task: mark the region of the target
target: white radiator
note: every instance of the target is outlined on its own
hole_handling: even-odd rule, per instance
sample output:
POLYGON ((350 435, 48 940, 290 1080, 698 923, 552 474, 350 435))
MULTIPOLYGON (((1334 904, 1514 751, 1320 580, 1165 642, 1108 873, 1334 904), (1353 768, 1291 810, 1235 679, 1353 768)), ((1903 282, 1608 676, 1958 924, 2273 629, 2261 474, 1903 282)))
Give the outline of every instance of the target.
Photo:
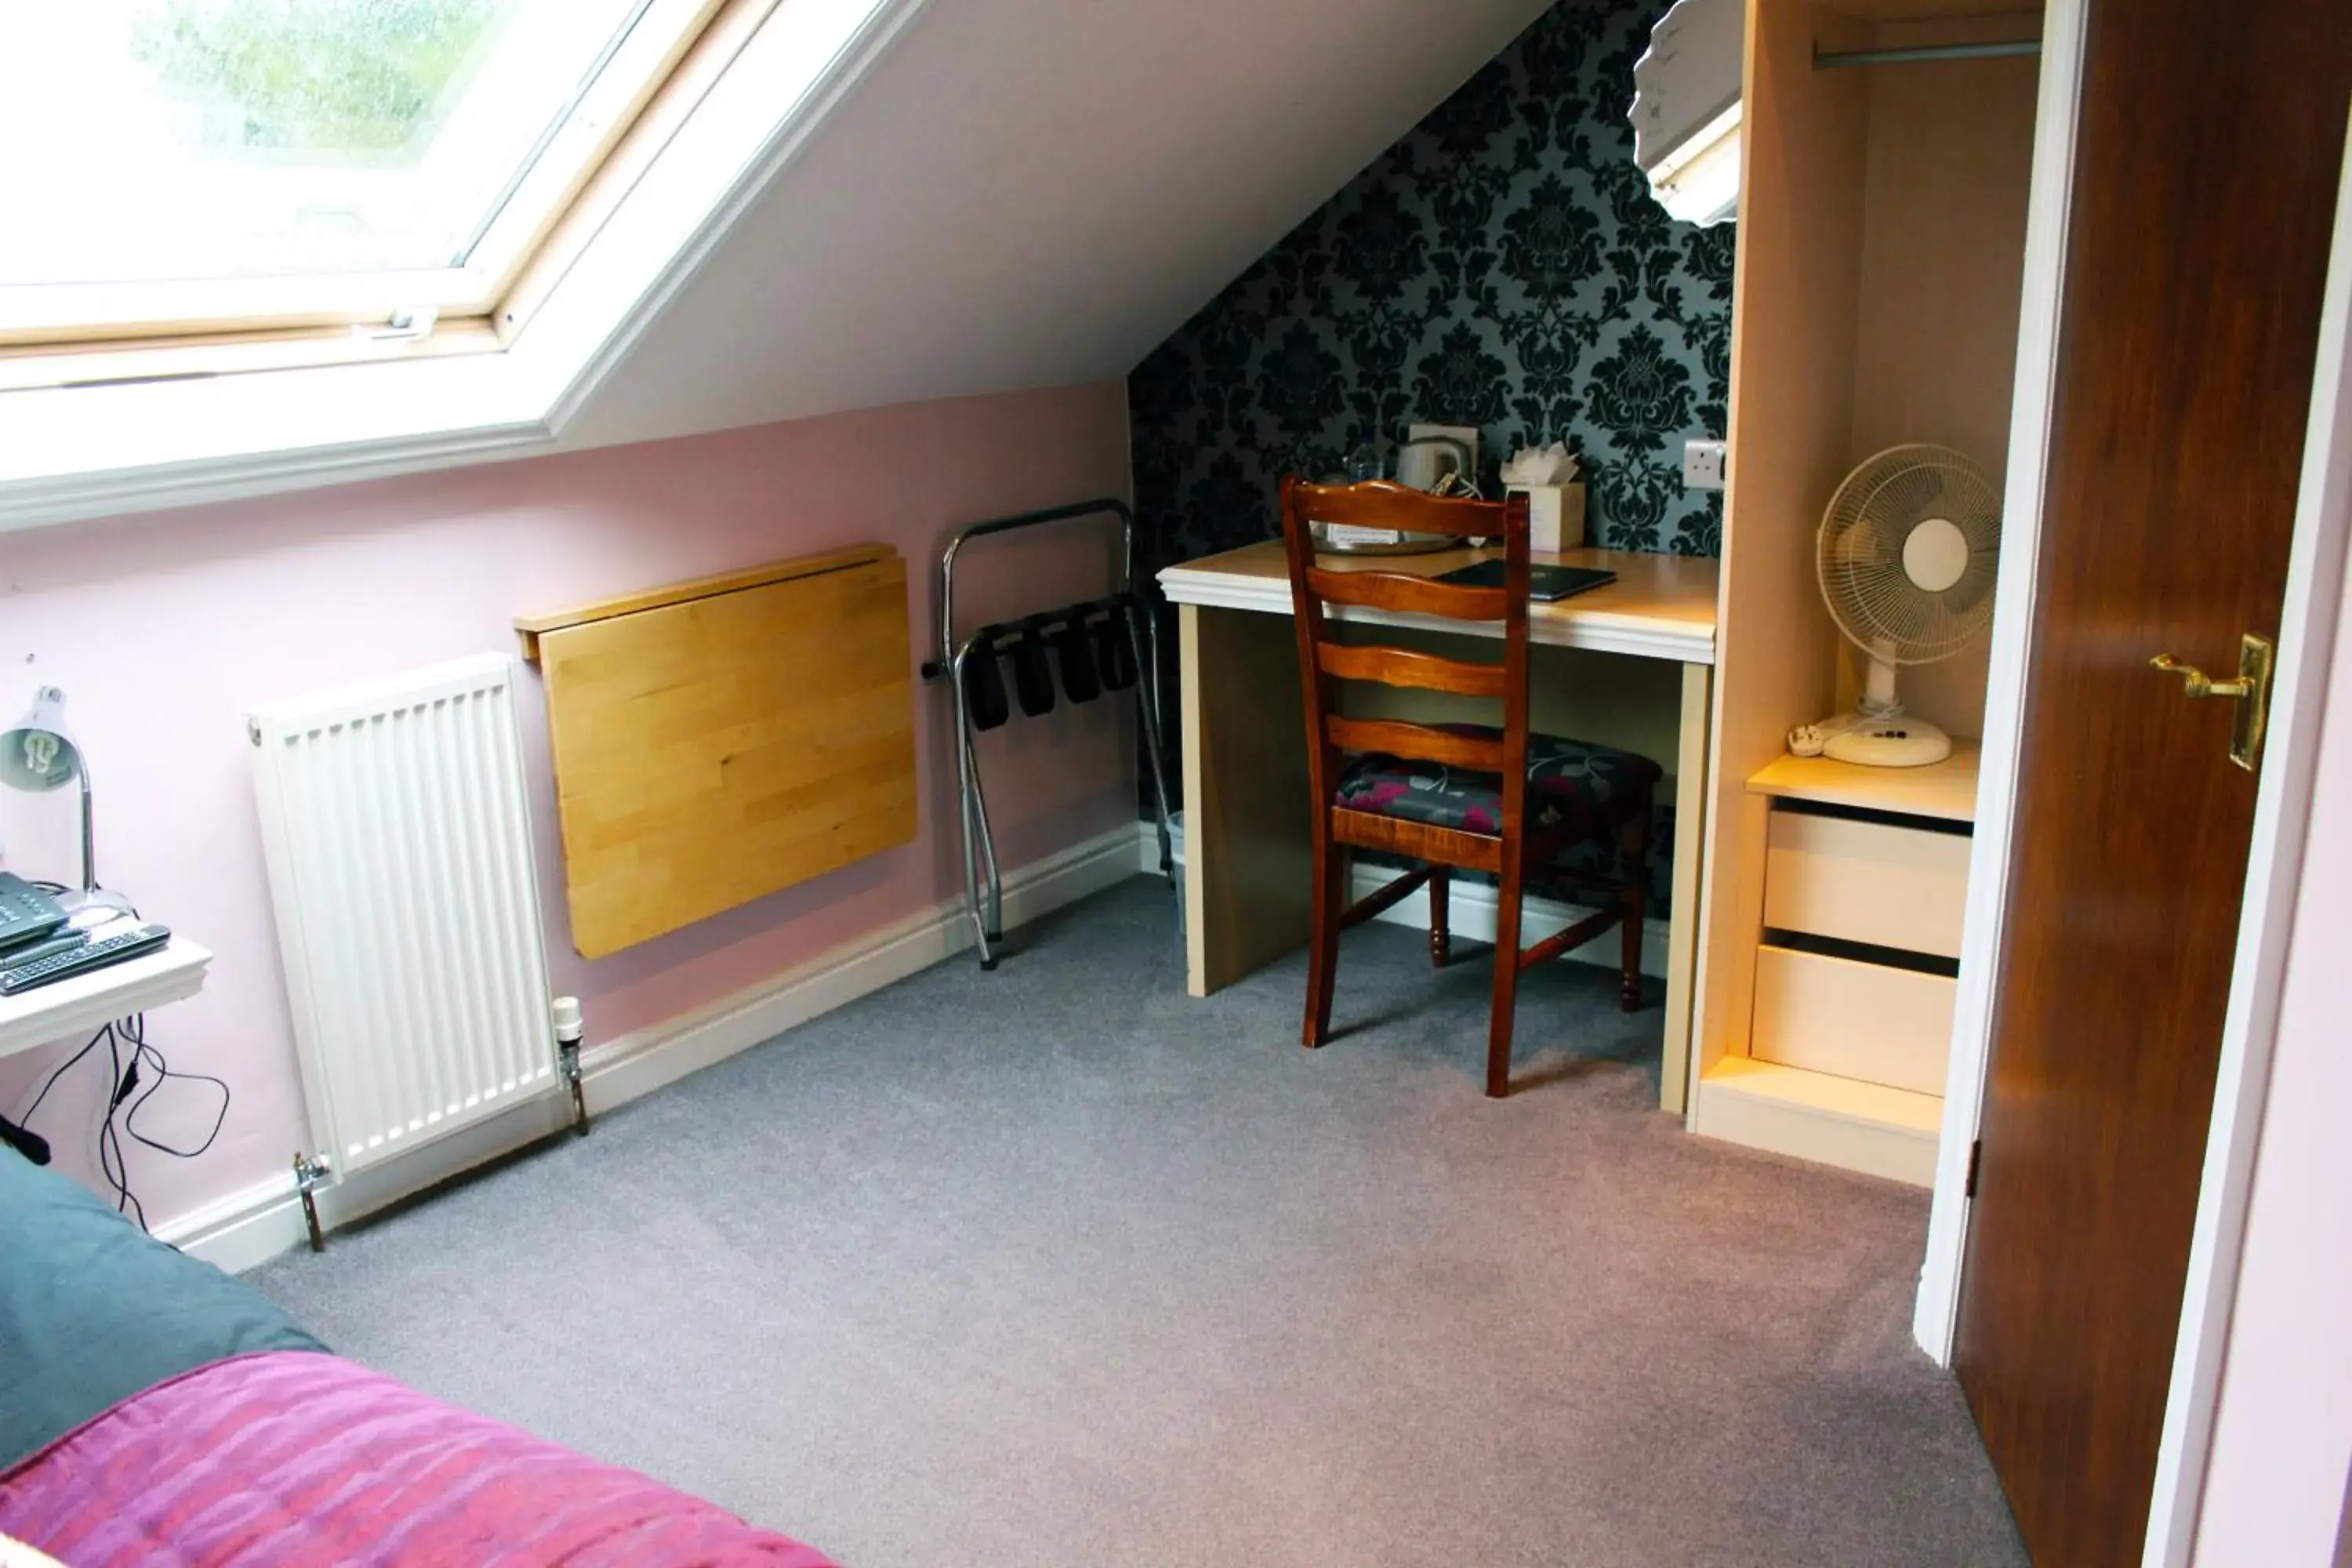
POLYGON ((266 854, 315 1148, 340 1178, 483 1121, 529 1098, 565 1089, 550 1026, 550 996, 509 658, 490 655, 418 671, 374 686, 255 713, 250 723, 266 854))

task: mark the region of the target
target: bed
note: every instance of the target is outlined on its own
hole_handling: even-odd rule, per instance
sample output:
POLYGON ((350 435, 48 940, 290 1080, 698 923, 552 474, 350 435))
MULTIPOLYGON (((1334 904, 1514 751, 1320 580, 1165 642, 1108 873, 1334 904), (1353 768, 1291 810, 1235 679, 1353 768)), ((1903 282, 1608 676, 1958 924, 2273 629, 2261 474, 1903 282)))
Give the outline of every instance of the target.
POLYGON ((79 1185, 0 1148, 0 1564, 18 1542, 75 1568, 144 1565, 512 1564, 763 1564, 770 1568, 835 1568, 812 1547, 751 1526, 706 1501, 442 1402, 335 1355, 265 1299, 233 1278, 149 1238, 79 1185))

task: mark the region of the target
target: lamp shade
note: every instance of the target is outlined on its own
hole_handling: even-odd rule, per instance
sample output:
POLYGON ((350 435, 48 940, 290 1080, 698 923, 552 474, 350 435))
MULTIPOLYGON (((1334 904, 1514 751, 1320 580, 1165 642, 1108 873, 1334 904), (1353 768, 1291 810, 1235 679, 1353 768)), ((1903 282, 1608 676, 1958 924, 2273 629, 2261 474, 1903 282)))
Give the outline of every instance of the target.
POLYGON ((40 689, 30 710, 5 732, 0 732, 0 786, 24 792, 47 792, 74 781, 81 771, 81 755, 68 729, 63 713, 64 695, 56 686, 40 689))

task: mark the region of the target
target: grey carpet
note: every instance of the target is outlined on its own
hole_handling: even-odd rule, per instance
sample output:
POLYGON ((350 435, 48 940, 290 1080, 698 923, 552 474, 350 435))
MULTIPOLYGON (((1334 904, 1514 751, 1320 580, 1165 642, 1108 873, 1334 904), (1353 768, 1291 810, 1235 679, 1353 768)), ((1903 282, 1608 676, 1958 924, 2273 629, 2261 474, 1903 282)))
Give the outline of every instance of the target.
POLYGON ((826 1548, 853 1568, 1520 1565, 2020 1563, 2024 1558, 1957 1390, 1907 1340, 1927 1205, 1920 1193, 1695 1140, 1654 1109, 1659 1013, 1621 1016, 1605 972, 1559 964, 1531 975, 1521 1002, 1521 1092, 1499 1104, 1479 1095, 1486 976, 1483 950, 1433 975, 1412 931, 1360 929, 1343 946, 1335 1042, 1313 1055, 1295 1045, 1303 970, 1292 961, 1203 1003, 1185 998, 1165 887, 1138 880, 1042 923, 997 973, 946 963, 607 1117, 587 1141, 559 1143, 257 1273, 256 1282, 343 1352, 433 1392, 662 1479, 826 1548))

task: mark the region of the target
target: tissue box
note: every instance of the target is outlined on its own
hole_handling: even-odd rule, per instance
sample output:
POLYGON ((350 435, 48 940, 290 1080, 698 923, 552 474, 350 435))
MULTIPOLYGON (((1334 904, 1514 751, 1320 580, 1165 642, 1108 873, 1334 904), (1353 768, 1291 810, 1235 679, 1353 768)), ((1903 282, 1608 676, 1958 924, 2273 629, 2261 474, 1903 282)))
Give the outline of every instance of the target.
POLYGON ((1583 547, 1585 541, 1585 486, 1579 482, 1561 486, 1516 486, 1507 488, 1507 494, 1525 494, 1528 499, 1531 551, 1552 553, 1583 547))

